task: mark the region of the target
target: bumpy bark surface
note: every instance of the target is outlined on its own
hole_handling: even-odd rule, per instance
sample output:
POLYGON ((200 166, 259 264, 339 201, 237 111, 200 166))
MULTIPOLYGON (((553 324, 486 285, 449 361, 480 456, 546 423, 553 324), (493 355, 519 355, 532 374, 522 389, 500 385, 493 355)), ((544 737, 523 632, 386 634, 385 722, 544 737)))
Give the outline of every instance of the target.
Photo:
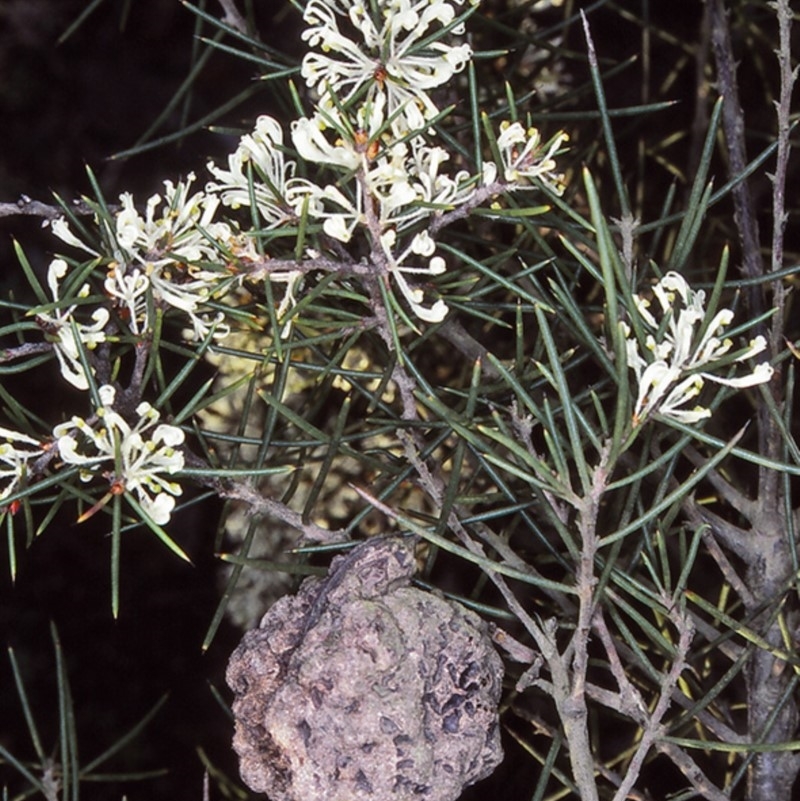
POLYGON ((272 801, 376 801, 455 801, 464 787, 489 775, 502 759, 497 710, 504 668, 479 617, 459 605, 410 586, 414 568, 413 547, 406 539, 382 538, 364 543, 333 562, 327 579, 306 579, 296 596, 285 596, 268 611, 259 628, 247 633, 231 657, 226 679, 236 695, 233 707, 236 724, 234 741, 243 779, 253 790, 267 793, 272 801))

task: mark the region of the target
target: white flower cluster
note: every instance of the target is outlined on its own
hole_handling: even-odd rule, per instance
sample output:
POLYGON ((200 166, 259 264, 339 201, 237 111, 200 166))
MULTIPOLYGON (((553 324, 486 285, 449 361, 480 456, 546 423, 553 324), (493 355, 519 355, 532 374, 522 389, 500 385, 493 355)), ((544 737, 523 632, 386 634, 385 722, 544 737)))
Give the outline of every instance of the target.
POLYGON ((304 199, 306 182, 295 178, 296 162, 285 159, 283 131, 278 122, 266 115, 258 118, 254 132, 243 136, 237 149, 229 156, 227 169, 216 166, 213 161, 208 163, 208 170, 217 180, 206 185, 206 192, 218 194, 224 204, 235 209, 251 205, 251 186, 256 205, 268 229, 296 220, 304 199))
MULTIPOLYGON (((435 254, 436 244, 426 230, 411 232, 415 224, 437 212, 456 207, 470 200, 475 193, 475 182, 465 170, 450 176, 443 168, 450 156, 442 147, 427 145, 422 137, 414 137, 407 141, 384 144, 364 136, 361 142, 356 135, 347 145, 341 141, 328 143, 319 115, 314 120, 300 119, 293 125, 292 134, 297 151, 308 160, 355 170, 354 191, 346 194, 336 183, 321 187, 308 186, 309 212, 322 223, 325 233, 343 243, 350 242, 357 230, 367 232, 374 252, 378 250, 382 255, 388 270, 414 313, 421 319, 430 322, 442 321, 447 312, 446 304, 440 300, 428 307, 424 304, 422 290, 409 284, 407 275, 437 275, 445 270, 445 260, 435 254)), ((382 103, 378 101, 370 110, 380 118, 382 103)))
POLYGON ((430 322, 442 321, 448 310, 443 299, 427 305, 422 289, 410 283, 410 277, 437 276, 447 269, 432 237, 420 224, 444 212, 490 196, 489 186, 497 193, 532 187, 537 180, 560 194, 564 179, 556 170, 555 157, 567 138, 562 132, 544 144, 537 129, 525 130, 519 122, 503 124, 497 143, 502 164, 485 163, 482 177, 463 171, 448 173, 449 151, 427 142, 428 126, 440 111, 429 95, 467 65, 472 54, 468 44, 449 44, 435 37, 437 33, 463 33, 456 13, 465 0, 355 0, 309 0, 303 15, 308 27, 302 36, 313 49, 303 59, 302 74, 309 86, 320 94, 315 113, 292 122, 290 139, 303 161, 328 167, 339 173, 336 181, 322 186, 297 176, 297 163, 284 157, 283 130, 274 118, 260 117, 254 132, 243 137, 236 152, 229 157, 227 169, 208 164, 215 179, 206 189, 221 193, 222 202, 231 207, 254 205, 269 228, 308 214, 330 238, 349 244, 358 232, 366 237, 375 270, 384 269, 392 278, 417 318, 430 322))
POLYGON ((711 416, 710 410, 698 404, 688 409, 687 405, 698 396, 706 380, 736 388, 750 387, 768 381, 774 372, 772 366, 766 362, 758 363, 751 373, 738 377, 723 377, 717 372, 765 351, 766 343, 762 335, 753 339, 746 348, 732 354, 733 341, 722 337, 734 314, 728 309, 719 310, 710 321, 705 308, 705 292, 692 290, 682 276, 675 272, 668 272, 653 288, 653 295, 658 304, 657 315, 652 312, 650 300, 634 295, 637 314, 646 332, 643 350, 627 323, 621 323, 626 339, 626 354, 629 367, 633 369, 638 382, 638 393, 634 409, 634 423, 639 424, 655 413, 689 424, 711 416))
POLYGON ((210 316, 199 311, 213 296, 224 289, 226 275, 218 269, 203 269, 197 264, 219 262, 219 245, 232 241, 233 231, 227 223, 213 221, 221 199, 214 195, 200 191, 189 194, 196 177, 191 173, 184 182, 165 181, 164 199, 157 193, 148 199, 144 216, 137 211, 131 193, 123 193, 120 197, 122 209, 116 216, 114 229, 110 230, 106 220, 98 222, 106 253, 101 253, 77 237, 63 218, 52 223, 53 232, 63 241, 109 263, 103 287, 132 333, 140 337, 152 328, 151 310, 157 306, 177 309, 187 316, 192 326, 193 339, 202 339, 213 329, 215 337, 223 337, 229 332, 222 313, 210 316))
MULTIPOLYGON (((96 218, 100 243, 96 248, 77 237, 63 218, 52 223, 53 232, 64 242, 93 256, 106 269, 102 284, 105 296, 92 297, 89 282, 74 291, 66 260, 57 257, 50 264, 47 278, 53 302, 35 311, 37 322, 53 345, 63 378, 79 390, 87 390, 95 372, 90 353, 109 338, 111 305, 117 312, 113 331, 124 325, 135 338, 151 335, 154 309, 177 310, 190 322, 192 339, 225 337, 229 330, 222 312, 211 314, 205 310, 209 301, 226 290, 232 278, 220 264, 220 247, 245 251, 247 242, 226 223, 214 220, 221 198, 211 193, 191 191, 194 175, 181 182, 165 181, 165 192, 151 196, 142 215, 128 192, 120 196, 121 208, 111 222, 105 217, 96 218), (90 322, 84 322, 78 310, 87 308, 90 322)), ((181 469, 184 456, 173 448, 184 440, 182 430, 161 423, 151 433, 159 414, 146 402, 136 408, 139 418, 132 426, 113 409, 114 391, 109 385, 99 388, 103 406, 97 411, 98 429, 77 417, 53 430, 63 463, 82 465, 84 477, 92 475, 90 469, 110 462, 114 470, 107 472, 114 492, 134 491, 146 513, 157 523, 167 523, 181 487, 161 476, 181 469), (83 453, 71 431, 76 429, 84 435, 81 447, 94 452, 83 453)), ((0 460, 9 463, 9 471, 0 471, 0 475, 19 475, 29 459, 12 441, 32 444, 36 441, 10 431, 0 460)))
POLYGON ((174 497, 182 493, 180 485, 163 477, 180 471, 184 465, 184 454, 175 448, 184 442, 184 433, 180 428, 159 422, 159 413, 144 401, 135 408, 139 419, 133 427, 114 409, 115 391, 109 384, 98 388, 102 405, 91 422, 76 416, 54 428, 61 459, 67 464, 80 466, 82 479, 89 482, 100 470, 109 483, 111 494, 135 492, 142 507, 156 524, 167 523, 176 502, 174 497))
MULTIPOLYGON (((500 152, 504 179, 509 185, 509 189, 522 188, 528 182, 538 179, 549 186, 553 192, 560 195, 564 189, 564 175, 557 171, 555 155, 561 151, 569 136, 564 132, 560 132, 543 144, 540 132, 535 128, 525 129, 520 122, 502 122, 500 128, 500 134, 497 139, 497 145, 500 152)), ((497 179, 498 166, 492 162, 487 162, 484 166, 484 182, 491 183, 497 179)))
MULTIPOLYGON (((309 0, 303 17, 308 26, 301 37, 320 52, 309 52, 302 62, 302 76, 310 87, 317 89, 321 96, 320 107, 331 112, 336 105, 345 105, 357 95, 367 105, 375 104, 379 97, 385 98, 387 115, 397 138, 421 129, 439 111, 427 93, 447 82, 469 62, 472 52, 468 44, 450 45, 440 40, 431 41, 432 34, 453 23, 457 13, 454 5, 463 5, 463 0, 383 0, 376 3, 368 0, 309 0), (351 39, 343 29, 347 22, 359 34, 358 40, 351 39)), ((463 33, 464 27, 462 23, 453 28, 454 33, 463 33)))

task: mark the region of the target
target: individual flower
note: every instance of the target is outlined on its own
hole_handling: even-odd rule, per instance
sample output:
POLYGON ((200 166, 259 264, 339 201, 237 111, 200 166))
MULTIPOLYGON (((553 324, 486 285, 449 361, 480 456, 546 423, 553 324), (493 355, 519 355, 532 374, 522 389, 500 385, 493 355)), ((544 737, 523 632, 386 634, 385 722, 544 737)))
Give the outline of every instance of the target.
POLYGON ((152 270, 149 279, 155 301, 160 302, 183 312, 188 317, 192 327, 190 337, 196 341, 206 338, 213 330, 214 339, 222 339, 228 335, 230 328, 225 321, 225 315, 221 310, 214 313, 201 313, 200 309, 211 299, 213 295, 228 287, 217 272, 184 268, 182 264, 152 270))
POLYGON ((468 171, 464 170, 458 172, 453 176, 442 169, 451 156, 444 148, 426 145, 417 140, 412 143, 411 152, 405 162, 405 179, 410 187, 401 198, 393 188, 393 197, 387 197, 386 216, 397 224, 399 228, 405 228, 436 211, 447 210, 462 205, 471 199, 475 190, 468 171))
MULTIPOLYGON (((69 383, 79 389, 84 390, 88 388, 88 380, 80 358, 81 350, 92 350, 100 343, 105 341, 104 329, 109 319, 109 312, 103 308, 97 308, 91 313, 92 324, 86 324, 78 321, 74 314, 78 304, 65 305, 60 295, 60 281, 67 275, 67 263, 61 259, 54 259, 48 269, 48 283, 53 299, 54 307, 49 311, 35 312, 37 321, 53 344, 62 375, 69 383)), ((78 292, 78 298, 87 297, 90 292, 89 284, 84 284, 78 292)))
POLYGON ((316 220, 322 221, 324 233, 340 242, 349 243, 357 227, 367 225, 364 207, 364 195, 362 183, 358 182, 354 188, 355 195, 352 199, 336 186, 330 185, 316 190, 313 198, 314 208, 313 215, 316 220))
POLYGON ((302 206, 306 182, 295 178, 296 163, 286 158, 284 153, 283 132, 279 123, 271 117, 263 115, 258 118, 253 132, 242 137, 236 150, 228 158, 228 169, 220 168, 212 161, 206 166, 216 180, 205 185, 207 192, 218 195, 224 204, 232 208, 249 207, 253 200, 266 225, 270 229, 284 224, 296 218, 302 206))
POLYGON ((217 255, 216 241, 227 241, 232 232, 226 223, 215 222, 214 218, 220 201, 216 195, 201 191, 191 193, 191 187, 196 178, 191 172, 183 182, 164 181, 164 196, 155 193, 148 199, 144 215, 140 214, 130 193, 119 195, 122 207, 116 218, 116 240, 128 258, 122 260, 157 267, 175 262, 192 263, 204 260, 213 260, 217 255))
MULTIPOLYGON (((53 234, 67 244, 71 246, 84 251, 95 257, 101 257, 101 253, 84 242, 72 232, 66 219, 62 217, 53 221, 50 225, 51 230, 53 234)), ((105 233, 108 233, 107 225, 104 224, 105 233)))
POLYGON ((365 144, 371 136, 362 129, 362 134, 358 135, 343 136, 332 124, 331 116, 324 112, 318 112, 309 118, 302 117, 294 121, 291 126, 292 141, 299 155, 307 162, 334 165, 354 172, 362 164, 366 148, 365 144), (333 133, 333 143, 328 137, 333 133))
MULTIPOLYGON (((501 159, 501 179, 508 184, 507 189, 520 189, 530 185, 536 179, 547 185, 554 193, 560 195, 564 190, 564 175, 558 171, 555 156, 569 139, 565 132, 560 132, 543 144, 540 132, 535 128, 525 129, 520 122, 503 122, 500 127, 500 134, 496 140, 501 159)), ((497 179, 498 167, 492 162, 486 162, 484 166, 484 183, 492 183, 497 179)))
POLYGON ((27 435, 0 426, 0 503, 13 494, 28 475, 30 462, 41 456, 45 452, 39 441, 27 435))
POLYGON ((181 486, 167 478, 184 468, 184 454, 176 448, 184 442, 184 433, 180 428, 159 422, 159 413, 146 401, 136 407, 137 422, 132 426, 114 409, 115 391, 109 384, 99 388, 101 405, 90 422, 77 416, 53 429, 61 459, 67 464, 80 466, 82 480, 91 480, 102 468, 102 474, 109 482, 111 494, 134 492, 143 509, 155 523, 162 525, 168 522, 175 504, 175 497, 182 493, 181 486))
POLYGON ((147 293, 150 286, 150 280, 143 268, 137 265, 128 267, 112 262, 108 269, 104 284, 105 293, 112 299, 120 314, 132 333, 137 336, 149 330, 150 324, 148 309, 147 293))
POLYGON ((389 271, 401 292, 417 317, 431 323, 441 322, 449 312, 445 302, 439 298, 432 306, 424 306, 424 293, 421 288, 409 285, 407 275, 420 275, 435 276, 445 272, 446 266, 444 259, 435 255, 435 243, 428 233, 424 231, 414 236, 410 244, 400 252, 396 253, 397 233, 394 229, 388 229, 381 237, 381 246, 386 257, 389 271), (427 260, 427 266, 409 266, 406 262, 410 260, 417 264, 427 260))
MULTIPOLYGON (((317 89, 322 97, 322 107, 332 107, 331 92, 344 105, 366 85, 366 101, 373 102, 380 93, 386 96, 386 111, 396 135, 401 136, 424 127, 439 111, 427 92, 445 83, 468 63, 473 52, 467 44, 449 45, 440 40, 429 41, 437 31, 451 24, 456 14, 453 3, 446 0, 380 0, 375 4, 362 0, 308 0, 303 18, 309 27, 301 35, 310 47, 321 51, 307 53, 302 64, 302 75, 309 87, 317 89), (344 30, 348 25, 356 32, 355 38, 344 30)), ((463 29, 459 25, 454 31, 460 33, 463 29)), ((459 6, 464 0, 454 0, 459 6)))
POLYGON ((719 310, 710 321, 705 308, 705 292, 692 290, 682 276, 675 272, 669 272, 652 288, 659 307, 654 315, 650 300, 634 294, 635 310, 644 333, 644 348, 626 323, 621 324, 626 340, 627 365, 634 370, 639 386, 634 409, 634 422, 638 424, 654 412, 691 424, 711 415, 710 410, 700 405, 687 408, 688 404, 700 394, 706 380, 734 388, 745 388, 769 381, 774 369, 766 362, 759 363, 749 374, 737 377, 719 376, 718 371, 756 355, 766 348, 765 337, 759 336, 738 352, 730 353, 733 343, 730 338, 721 338, 734 317, 730 309, 719 310))
POLYGON ((381 145, 388 139, 386 132, 386 99, 384 94, 377 94, 373 99, 360 104, 353 110, 346 110, 340 106, 329 106, 319 109, 309 118, 302 117, 294 121, 291 126, 292 141, 298 153, 305 161, 331 165, 353 171, 372 161, 381 149, 381 145))

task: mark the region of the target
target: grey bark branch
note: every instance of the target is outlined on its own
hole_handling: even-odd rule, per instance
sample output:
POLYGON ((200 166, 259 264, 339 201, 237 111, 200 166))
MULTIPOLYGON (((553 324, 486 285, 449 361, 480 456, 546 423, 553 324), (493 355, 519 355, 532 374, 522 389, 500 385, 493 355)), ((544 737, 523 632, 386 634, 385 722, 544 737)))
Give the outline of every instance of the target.
MULTIPOLYGON (((61 206, 34 200, 24 194, 17 202, 0 202, 0 218, 14 216, 30 216, 39 217, 47 221, 51 221, 64 217, 64 211, 61 206)), ((80 216, 94 215, 94 210, 85 200, 74 200, 70 205, 70 210, 80 216)))

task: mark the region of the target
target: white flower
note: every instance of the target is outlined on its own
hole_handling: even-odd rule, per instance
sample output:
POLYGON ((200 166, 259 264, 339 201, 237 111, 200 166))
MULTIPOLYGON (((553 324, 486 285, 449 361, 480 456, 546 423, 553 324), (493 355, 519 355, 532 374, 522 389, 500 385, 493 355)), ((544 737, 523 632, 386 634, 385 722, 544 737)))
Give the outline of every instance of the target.
POLYGON ((359 145, 355 137, 341 137, 336 130, 331 128, 328 114, 317 112, 312 118, 303 117, 294 121, 291 126, 292 141, 300 156, 308 162, 334 165, 354 171, 362 164, 364 147, 359 145), (337 136, 332 144, 325 134, 332 129, 337 136))
POLYGON ((685 423, 693 423, 710 416, 711 412, 706 408, 697 405, 690 409, 683 408, 685 404, 699 395, 704 383, 703 378, 698 375, 691 375, 681 378, 681 370, 662 361, 657 361, 648 365, 644 370, 639 380, 639 390, 635 408, 635 417, 637 421, 644 419, 651 411, 656 410, 661 414, 671 417, 685 423))
POLYGON ((213 260, 217 252, 216 241, 226 242, 231 236, 230 227, 225 223, 214 221, 220 198, 200 191, 190 194, 191 186, 195 179, 194 174, 190 174, 185 181, 164 181, 164 196, 155 193, 148 199, 144 216, 135 208, 133 196, 127 192, 120 195, 121 209, 113 220, 113 225, 105 218, 94 220, 104 247, 102 253, 81 241, 70 229, 66 220, 62 218, 52 222, 53 233, 68 244, 99 258, 105 258, 113 263, 122 264, 138 263, 142 265, 158 266, 172 262, 196 262, 200 260, 213 260))
MULTIPOLYGON (((74 315, 77 303, 66 306, 57 306, 48 312, 36 312, 37 320, 53 343, 62 375, 68 382, 82 391, 88 388, 88 379, 80 360, 80 348, 91 350, 98 344, 105 341, 104 329, 109 319, 109 312, 103 308, 95 309, 90 316, 94 323, 85 324, 78 321, 74 315)), ((61 304, 60 291, 60 280, 64 278, 67 272, 67 263, 61 259, 54 259, 48 269, 48 283, 55 304, 61 304)), ((89 284, 84 284, 78 292, 78 297, 86 297, 90 291, 89 284)))
POLYGON ((316 191, 314 198, 314 218, 323 221, 323 230, 329 236, 347 244, 351 239, 354 232, 359 225, 366 226, 366 220, 364 212, 363 191, 360 181, 355 187, 356 196, 353 201, 337 187, 330 185, 316 191), (338 210, 329 210, 330 203, 338 210))
MULTIPOLYGON (((520 122, 503 122, 497 144, 501 156, 503 179, 510 184, 509 189, 525 188, 527 182, 538 179, 547 185, 557 194, 562 194, 564 189, 564 176, 557 171, 557 165, 554 157, 568 140, 568 135, 561 131, 544 144, 537 128, 525 129, 520 122)), ((491 183, 496 178, 497 166, 490 162, 484 166, 484 182, 491 183)))
POLYGON ((0 502, 15 492, 21 481, 27 476, 29 463, 43 454, 44 450, 38 440, 26 435, 0 426, 0 502))
POLYGON ((164 181, 165 188, 163 202, 161 195, 155 194, 148 199, 144 217, 137 211, 131 193, 123 193, 120 197, 122 208, 116 219, 116 240, 126 257, 117 261, 131 261, 156 267, 175 262, 189 263, 215 259, 217 251, 214 241, 227 241, 231 235, 230 227, 225 223, 213 222, 220 200, 214 195, 200 191, 190 194, 190 188, 196 177, 190 173, 185 181, 164 181))
POLYGON ((335 165, 349 171, 353 171, 370 163, 381 149, 381 139, 386 140, 385 123, 386 97, 378 93, 373 99, 359 104, 354 113, 333 105, 325 105, 310 118, 303 117, 293 122, 291 128, 293 142, 300 156, 306 161, 335 165))
POLYGON ((408 282, 406 275, 421 275, 434 276, 445 272, 446 266, 444 259, 433 255, 435 251, 435 244, 426 231, 416 235, 408 246, 399 254, 394 253, 398 233, 393 229, 388 229, 381 237, 381 245, 389 265, 389 271, 417 317, 427 322, 441 322, 449 312, 445 302, 439 298, 431 307, 423 306, 424 294, 421 288, 411 286, 408 282), (408 257, 421 256, 428 259, 428 267, 408 266, 404 264, 408 257))
POLYGON ((733 312, 724 308, 706 323, 705 292, 692 290, 680 273, 668 272, 652 289, 660 309, 657 315, 652 312, 650 302, 638 295, 634 296, 635 309, 645 333, 644 350, 626 322, 621 324, 626 340, 627 365, 635 372, 639 385, 634 411, 634 422, 638 424, 654 412, 688 423, 711 416, 710 409, 697 405, 689 409, 685 405, 698 396, 706 380, 734 388, 750 387, 770 380, 774 369, 766 362, 759 363, 751 373, 737 377, 720 376, 713 372, 744 361, 766 349, 765 338, 758 336, 739 352, 730 355, 733 341, 720 336, 733 319, 733 312))
POLYGON ((147 292, 150 286, 149 278, 139 266, 124 267, 116 263, 112 263, 109 267, 104 284, 104 289, 109 296, 113 298, 121 316, 133 334, 138 336, 149 330, 150 326, 148 307, 147 292))
POLYGON ((90 480, 103 467, 102 475, 108 479, 111 493, 134 492, 142 507, 155 523, 162 525, 168 522, 175 504, 175 496, 182 494, 181 486, 165 477, 180 471, 184 465, 184 454, 175 448, 184 442, 184 433, 180 428, 159 422, 159 413, 147 402, 140 403, 135 410, 139 418, 133 427, 113 408, 115 393, 113 386, 105 385, 99 391, 102 404, 91 423, 77 416, 53 429, 61 458, 65 463, 81 466, 83 480, 90 480))
POLYGON ((71 230, 65 218, 58 218, 51 223, 51 229, 54 235, 66 243, 78 249, 83 250, 93 256, 100 257, 100 253, 87 245, 76 236, 71 230))
POLYGON ((447 210, 463 204, 473 196, 475 190, 470 181, 470 174, 466 171, 460 171, 452 177, 442 170, 443 165, 449 160, 450 154, 443 148, 424 145, 419 139, 412 142, 411 152, 405 163, 406 179, 408 188, 402 197, 397 197, 397 190, 393 188, 393 196, 391 200, 387 199, 387 216, 401 228, 405 228, 423 217, 429 217, 435 210, 447 210))
POLYGON ((209 300, 213 293, 220 291, 224 284, 218 273, 191 269, 182 270, 180 264, 153 270, 149 277, 154 299, 181 311, 187 315, 192 325, 192 339, 201 341, 213 329, 215 339, 222 339, 228 335, 230 328, 224 321, 225 317, 223 312, 219 311, 212 316, 199 314, 199 308, 209 300))
POLYGON ((467 64, 473 54, 467 44, 452 46, 440 41, 427 41, 423 48, 419 44, 453 21, 456 13, 452 3, 445 0, 380 0, 375 4, 361 0, 309 0, 303 18, 309 26, 301 37, 320 52, 309 52, 302 62, 302 76, 310 87, 316 88, 323 97, 322 107, 332 107, 331 92, 344 104, 367 85, 366 100, 371 103, 380 94, 386 95, 388 117, 393 118, 392 127, 397 136, 422 128, 439 111, 427 93, 446 82, 467 64), (356 31, 359 41, 352 39, 341 28, 348 23, 356 31))
POLYGON ((277 121, 271 117, 263 115, 258 118, 253 132, 242 137, 236 151, 228 157, 228 170, 209 162, 207 167, 217 181, 207 183, 206 190, 211 193, 219 194, 224 204, 235 209, 251 206, 251 187, 256 206, 268 228, 274 228, 295 218, 302 205, 307 181, 295 178, 296 162, 285 159, 282 129, 277 121), (252 166, 252 176, 248 168, 252 166))

